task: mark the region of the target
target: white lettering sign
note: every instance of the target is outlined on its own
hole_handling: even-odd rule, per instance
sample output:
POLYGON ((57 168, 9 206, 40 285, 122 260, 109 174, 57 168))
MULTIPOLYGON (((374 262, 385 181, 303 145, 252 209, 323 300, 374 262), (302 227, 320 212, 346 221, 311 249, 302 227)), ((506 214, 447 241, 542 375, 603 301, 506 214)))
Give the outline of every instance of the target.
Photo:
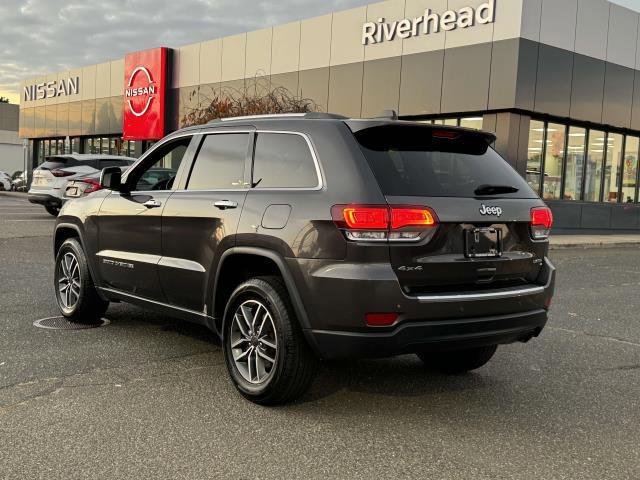
POLYGON ((74 78, 61 79, 58 81, 51 81, 25 86, 23 92, 23 101, 27 102, 49 98, 72 95, 77 95, 79 92, 79 77, 72 77, 74 78))
POLYGON ((397 38, 404 39, 434 33, 451 31, 459 28, 463 29, 479 25, 495 23, 495 0, 491 0, 482 4, 476 9, 469 7, 465 7, 458 10, 450 10, 440 14, 435 13, 427 8, 422 16, 387 23, 384 18, 380 18, 375 22, 368 22, 362 25, 362 45, 370 45, 390 41, 397 38))

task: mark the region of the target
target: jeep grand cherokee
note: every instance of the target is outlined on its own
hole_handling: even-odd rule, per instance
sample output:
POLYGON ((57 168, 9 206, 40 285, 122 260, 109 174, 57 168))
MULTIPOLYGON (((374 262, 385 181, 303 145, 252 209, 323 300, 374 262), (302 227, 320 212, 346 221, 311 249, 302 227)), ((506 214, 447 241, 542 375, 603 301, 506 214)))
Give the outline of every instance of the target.
POLYGON ((71 321, 96 321, 112 302, 130 302, 207 326, 220 336, 230 378, 244 396, 260 404, 282 403, 300 396, 311 384, 320 359, 416 354, 431 369, 457 374, 480 367, 490 360, 499 344, 528 341, 544 328, 554 286, 554 269, 547 257, 551 212, 526 183, 491 147, 496 137, 481 131, 388 119, 353 120, 334 115, 313 113, 231 119, 176 131, 158 143, 125 172, 115 166, 102 171, 102 189, 65 205, 57 221, 55 235, 55 292, 61 312, 71 321), (175 174, 151 183, 145 173, 152 169, 169 169, 175 174))

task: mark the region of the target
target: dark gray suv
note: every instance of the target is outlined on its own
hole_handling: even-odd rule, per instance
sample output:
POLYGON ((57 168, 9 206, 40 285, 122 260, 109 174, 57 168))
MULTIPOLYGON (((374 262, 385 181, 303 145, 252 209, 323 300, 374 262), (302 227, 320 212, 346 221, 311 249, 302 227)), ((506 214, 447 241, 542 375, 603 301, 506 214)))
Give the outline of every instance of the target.
POLYGON ((55 233, 55 290, 61 312, 71 321, 93 322, 104 314, 109 302, 130 302, 207 326, 220 336, 230 377, 244 396, 260 404, 282 403, 300 396, 311 384, 320 359, 417 354, 429 368, 454 374, 478 368, 490 360, 499 344, 524 342, 539 335, 545 324, 554 286, 554 268, 547 257, 551 212, 526 183, 491 147, 496 137, 486 132, 383 118, 357 121, 334 115, 313 113, 231 119, 180 130, 160 141, 124 173, 118 167, 104 169, 101 180, 103 189, 65 205, 57 221, 55 233), (153 170, 171 174, 147 175, 153 170))

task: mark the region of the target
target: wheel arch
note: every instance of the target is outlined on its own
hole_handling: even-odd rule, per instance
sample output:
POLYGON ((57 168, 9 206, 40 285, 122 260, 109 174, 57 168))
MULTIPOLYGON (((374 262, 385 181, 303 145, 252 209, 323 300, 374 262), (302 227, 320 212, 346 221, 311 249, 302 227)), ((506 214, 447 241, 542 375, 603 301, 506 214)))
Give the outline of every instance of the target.
POLYGON ((223 253, 217 266, 211 299, 211 310, 215 323, 215 330, 222 337, 222 324, 226 302, 239 283, 254 276, 278 274, 283 280, 300 326, 311 348, 316 351, 316 345, 310 335, 310 323, 296 284, 283 257, 274 251, 262 248, 252 247, 232 247, 223 253), (239 264, 244 265, 251 260, 258 260, 259 264, 255 271, 251 268, 242 270, 237 268, 239 264), (235 274, 238 282, 231 281, 224 282, 230 272, 235 274))
MULTIPOLYGON (((95 266, 90 254, 87 249, 83 236, 82 231, 76 224, 65 222, 56 225, 55 229, 53 243, 55 259, 60 248, 65 241, 71 238, 77 238, 80 243, 85 254, 90 273, 96 287, 100 285, 99 277, 96 274, 95 266)), ((96 288, 100 297, 105 300, 109 300, 104 295, 100 288, 96 288)))

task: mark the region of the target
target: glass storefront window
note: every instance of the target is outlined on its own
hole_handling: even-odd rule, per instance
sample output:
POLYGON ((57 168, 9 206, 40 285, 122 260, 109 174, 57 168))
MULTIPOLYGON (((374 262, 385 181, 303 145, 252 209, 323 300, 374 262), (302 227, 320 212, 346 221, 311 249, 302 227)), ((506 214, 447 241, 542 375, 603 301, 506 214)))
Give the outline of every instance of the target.
POLYGON ((467 128, 478 129, 478 130, 482 129, 483 123, 483 118, 481 117, 469 117, 465 118, 461 118, 460 121, 460 126, 463 127, 467 128))
POLYGON ((542 195, 543 199, 560 199, 563 172, 562 170, 565 153, 565 143, 566 127, 563 125, 550 123, 547 127, 545 156, 543 181, 544 185, 542 195))
POLYGON ((109 138, 102 138, 101 141, 101 147, 99 152, 102 154, 107 155, 109 154, 109 148, 110 144, 109 142, 109 138))
POLYGON ((44 140, 43 143, 43 157, 46 157, 50 155, 50 144, 49 140, 44 140))
POLYGON ((616 203, 620 201, 620 197, 619 190, 623 152, 623 136, 620 134, 609 134, 607 137, 607 148, 606 165, 604 173, 604 196, 602 200, 616 203))
POLYGON ((638 200, 636 194, 638 167, 638 154, 640 147, 640 139, 637 137, 627 136, 626 138, 624 158, 623 168, 622 191, 622 201, 626 203, 632 203, 638 200))
POLYGON ((600 201, 603 170, 604 156, 606 141, 605 133, 601 131, 591 130, 589 136, 589 146, 587 156, 585 176, 585 183, 584 200, 594 202, 600 201))
POLYGON ((80 138, 75 137, 71 139, 71 152, 75 154, 79 154, 80 152, 80 138))
POLYGON ((536 192, 540 192, 540 178, 542 167, 544 132, 544 123, 539 121, 534 121, 532 120, 530 125, 528 151, 526 173, 526 180, 530 187, 536 192))
POLYGON ((568 200, 580 200, 582 191, 583 165, 584 167, 585 148, 586 130, 578 127, 570 127, 568 136, 567 155, 565 174, 565 182, 563 199, 568 200))

